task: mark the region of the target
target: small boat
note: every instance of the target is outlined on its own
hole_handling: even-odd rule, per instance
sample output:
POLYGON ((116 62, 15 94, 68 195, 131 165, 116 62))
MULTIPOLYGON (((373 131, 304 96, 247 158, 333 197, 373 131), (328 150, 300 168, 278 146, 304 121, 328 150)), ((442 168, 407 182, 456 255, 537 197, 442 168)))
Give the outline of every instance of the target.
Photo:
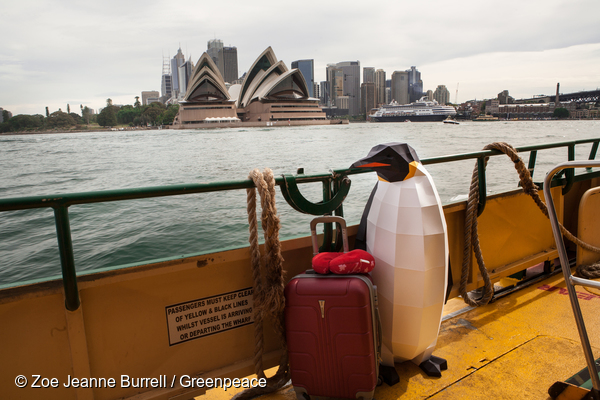
POLYGON ((443 120, 443 123, 446 124, 451 124, 456 125, 460 124, 459 122, 449 117, 447 119, 443 120))
POLYGON ((487 115, 481 115, 474 119, 474 121, 497 121, 499 120, 498 117, 494 117, 491 115, 487 115))

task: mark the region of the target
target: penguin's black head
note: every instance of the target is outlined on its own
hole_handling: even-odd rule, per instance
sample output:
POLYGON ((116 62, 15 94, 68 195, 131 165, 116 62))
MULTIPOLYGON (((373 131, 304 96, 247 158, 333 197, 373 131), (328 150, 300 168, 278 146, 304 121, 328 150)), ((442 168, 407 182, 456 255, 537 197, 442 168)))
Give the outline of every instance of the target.
POLYGON ((350 168, 369 168, 375 170, 380 180, 391 182, 396 182, 405 180, 413 176, 416 169, 416 165, 420 162, 415 150, 406 143, 388 143, 378 145, 372 148, 367 156, 352 164, 350 168))

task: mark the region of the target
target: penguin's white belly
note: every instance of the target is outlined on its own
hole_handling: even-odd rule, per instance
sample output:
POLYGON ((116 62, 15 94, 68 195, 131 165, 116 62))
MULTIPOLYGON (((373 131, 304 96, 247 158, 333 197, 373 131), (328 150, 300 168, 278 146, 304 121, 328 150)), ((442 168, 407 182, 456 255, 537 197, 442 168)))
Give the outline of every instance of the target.
POLYGON ((393 355, 395 361, 413 360, 418 363, 429 358, 437 340, 447 285, 448 250, 446 225, 439 197, 429 174, 421 166, 414 177, 401 182, 379 182, 367 218, 367 249, 375 258, 376 266, 371 275, 378 289, 380 312, 383 330, 383 344, 393 355))

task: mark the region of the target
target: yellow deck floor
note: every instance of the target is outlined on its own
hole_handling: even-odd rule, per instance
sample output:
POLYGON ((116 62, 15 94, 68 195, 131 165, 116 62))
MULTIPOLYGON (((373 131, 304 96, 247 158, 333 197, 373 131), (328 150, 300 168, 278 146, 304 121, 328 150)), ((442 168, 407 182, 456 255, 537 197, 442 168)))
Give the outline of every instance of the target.
MULTIPOLYGON (((376 400, 408 399, 550 399, 546 391, 556 380, 565 380, 586 366, 563 277, 559 274, 526 288, 503 297, 488 305, 467 311, 442 322, 435 354, 448 360, 448 371, 443 371, 441 379, 428 377, 415 365, 410 362, 395 365, 401 381, 392 387, 384 384, 377 388, 374 396, 376 400)), ((577 287, 581 306, 595 358, 600 357, 600 292, 577 287)), ((197 399, 211 399, 229 398, 238 391, 214 389, 197 399)), ((279 399, 294 400, 295 396, 292 387, 286 387, 276 394, 261 397, 265 400, 279 399)), ((467 306, 460 299, 452 299, 445 307, 445 315, 467 306)))

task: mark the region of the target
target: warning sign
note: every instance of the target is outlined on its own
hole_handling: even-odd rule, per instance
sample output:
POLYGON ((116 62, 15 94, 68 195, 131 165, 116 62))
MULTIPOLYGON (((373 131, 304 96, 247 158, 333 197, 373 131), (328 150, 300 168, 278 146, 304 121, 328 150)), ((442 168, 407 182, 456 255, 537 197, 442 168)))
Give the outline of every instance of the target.
POLYGON ((172 345, 222 332, 244 326, 253 323, 253 288, 248 288, 240 290, 165 307, 170 346, 172 345))

